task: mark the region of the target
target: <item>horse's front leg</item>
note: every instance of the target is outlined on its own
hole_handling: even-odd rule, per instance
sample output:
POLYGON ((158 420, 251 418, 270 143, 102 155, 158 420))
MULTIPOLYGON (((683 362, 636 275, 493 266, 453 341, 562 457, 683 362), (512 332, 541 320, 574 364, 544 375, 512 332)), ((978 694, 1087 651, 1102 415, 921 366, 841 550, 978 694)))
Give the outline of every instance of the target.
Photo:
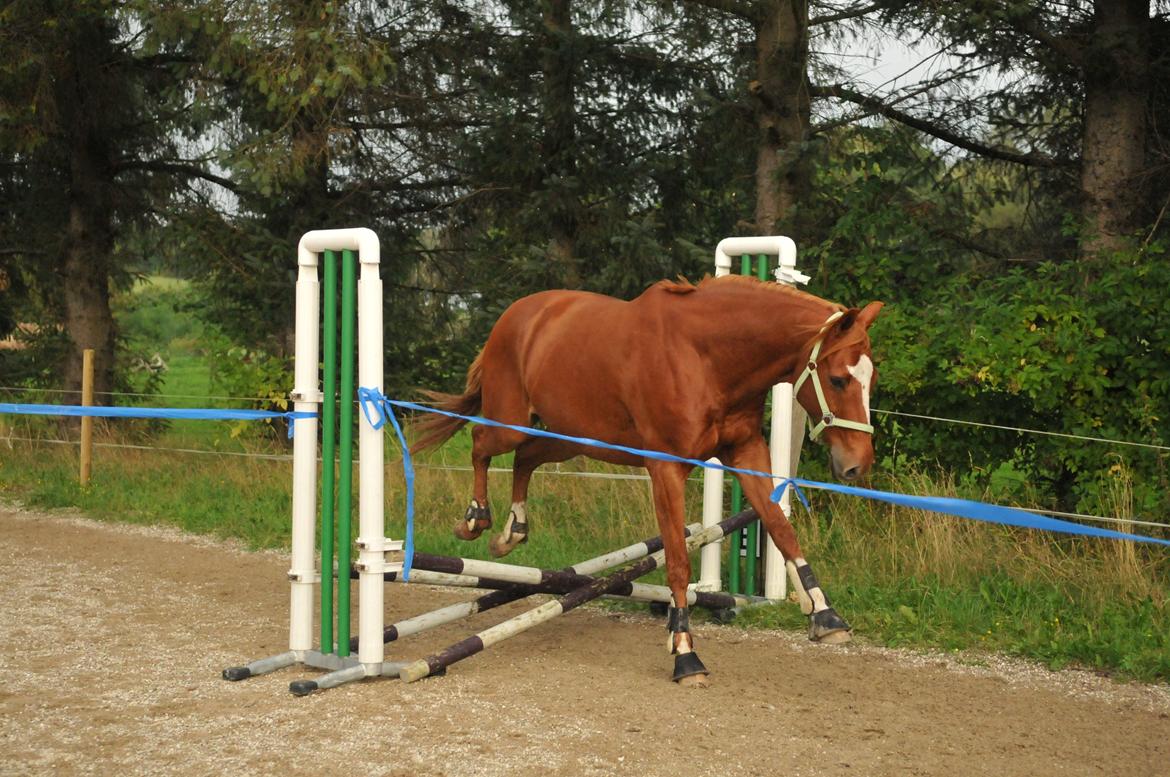
MULTIPOLYGON (((772 481, 758 476, 737 475, 747 500, 759 514, 766 529, 785 559, 785 566, 803 613, 809 616, 809 637, 812 641, 836 644, 847 642, 851 639, 851 627, 832 607, 828 597, 820 586, 810 566, 803 556, 795 531, 778 504, 771 501, 772 481)), ((729 458, 737 468, 770 471, 770 457, 762 436, 738 447, 729 458)))
POLYGON ((685 537, 684 489, 686 476, 692 467, 668 462, 647 462, 647 469, 651 477, 656 516, 663 541, 668 582, 673 601, 668 613, 669 647, 675 658, 673 680, 681 685, 706 688, 708 671, 694 651, 694 641, 689 629, 689 609, 687 605, 687 592, 691 572, 685 537))

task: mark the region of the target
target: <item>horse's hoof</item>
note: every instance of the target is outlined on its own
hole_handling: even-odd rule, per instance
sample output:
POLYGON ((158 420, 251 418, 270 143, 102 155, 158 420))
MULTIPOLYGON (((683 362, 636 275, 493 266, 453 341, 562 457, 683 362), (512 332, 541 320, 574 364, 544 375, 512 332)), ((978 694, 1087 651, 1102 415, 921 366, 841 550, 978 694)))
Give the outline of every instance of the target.
POLYGON ((510 541, 505 541, 502 534, 493 536, 489 542, 489 549, 492 556, 496 558, 500 558, 507 555, 519 545, 527 542, 527 535, 516 535, 515 533, 510 541))
POLYGON ((477 528, 469 529, 468 522, 460 520, 453 528, 454 536, 461 540, 470 541, 477 539, 490 524, 486 526, 480 527, 478 523, 474 524, 477 528))
POLYGON ((816 641, 822 644, 835 645, 844 644, 850 642, 852 638, 851 632, 847 630, 843 630, 826 633, 816 641))
POLYGON ((675 666, 672 678, 677 683, 690 687, 708 687, 707 676, 709 672, 694 651, 675 655, 675 666))
POLYGON ((851 626, 831 608, 831 607, 812 614, 809 619, 809 640, 825 644, 842 644, 851 641, 851 626))
POLYGON ((701 689, 710 687, 710 683, 707 675, 698 674, 680 678, 677 682, 680 687, 693 688, 701 689))

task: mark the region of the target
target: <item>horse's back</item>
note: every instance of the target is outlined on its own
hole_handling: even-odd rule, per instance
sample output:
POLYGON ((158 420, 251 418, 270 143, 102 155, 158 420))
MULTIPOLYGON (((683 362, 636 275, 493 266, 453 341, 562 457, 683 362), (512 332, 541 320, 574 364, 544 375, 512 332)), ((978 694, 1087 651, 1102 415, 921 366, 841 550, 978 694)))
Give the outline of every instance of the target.
POLYGON ((529 411, 568 430, 586 431, 578 422, 587 414, 597 416, 626 414, 620 395, 623 383, 628 377, 628 357, 636 327, 631 303, 591 292, 559 290, 536 293, 513 303, 499 318, 484 348, 484 400, 487 405, 508 405, 521 398, 529 411))

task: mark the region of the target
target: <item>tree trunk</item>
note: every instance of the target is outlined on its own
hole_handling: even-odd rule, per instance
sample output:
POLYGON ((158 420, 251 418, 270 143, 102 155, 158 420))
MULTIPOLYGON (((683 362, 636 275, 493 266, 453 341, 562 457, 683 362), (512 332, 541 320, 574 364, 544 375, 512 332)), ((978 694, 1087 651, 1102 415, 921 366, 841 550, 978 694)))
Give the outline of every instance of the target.
POLYGON ((1149 89, 1147 76, 1149 0, 1098 0, 1095 13, 1093 42, 1086 56, 1084 74, 1085 92, 1081 182, 1083 198, 1083 218, 1087 232, 1081 250, 1087 255, 1119 250, 1143 222, 1145 151, 1149 89))
POLYGON ((810 120, 810 105, 807 71, 808 47, 808 0, 774 0, 764 4, 764 15, 757 32, 757 76, 751 87, 756 100, 757 125, 759 129, 757 158, 755 226, 759 234, 787 234, 800 241, 800 231, 793 214, 794 208, 807 199, 811 188, 811 172, 804 151, 810 120))
POLYGON ((546 0, 543 4, 543 40, 541 65, 544 85, 544 114, 545 128, 542 147, 548 208, 548 223, 550 231, 549 258, 557 268, 560 280, 566 288, 581 288, 582 281, 576 255, 576 243, 579 219, 579 208, 574 181, 577 173, 575 155, 576 136, 575 121, 574 54, 572 46, 572 0, 546 0))
POLYGON ((62 264, 65 331, 71 343, 64 370, 65 389, 81 391, 83 350, 95 349, 95 392, 107 392, 113 389, 115 328, 110 306, 109 283, 113 233, 112 175, 113 141, 104 123, 111 111, 104 98, 110 93, 103 82, 113 59, 106 25, 91 18, 71 21, 74 27, 68 36, 68 50, 60 65, 55 94, 60 130, 65 134, 70 185, 62 264))

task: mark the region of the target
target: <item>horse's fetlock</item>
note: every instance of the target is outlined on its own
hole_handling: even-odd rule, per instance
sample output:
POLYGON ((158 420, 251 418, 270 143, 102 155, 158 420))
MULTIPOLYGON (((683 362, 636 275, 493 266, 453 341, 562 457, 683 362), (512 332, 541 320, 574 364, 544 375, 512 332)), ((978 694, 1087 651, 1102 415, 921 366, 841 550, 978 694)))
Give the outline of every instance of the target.
POLYGON ((476 499, 472 499, 463 519, 456 524, 454 531, 457 538, 465 540, 472 540, 477 538, 492 525, 491 510, 488 504, 481 505, 476 499))
POLYGON ((814 604, 804 585, 796 564, 789 559, 785 564, 793 590, 803 614, 809 615, 813 612, 814 604))
POLYGON ((809 564, 802 558, 798 558, 791 561, 786 561, 786 568, 796 593, 803 613, 807 615, 831 608, 831 602, 821 587, 809 564))
POLYGON ((518 502, 512 505, 509 516, 502 534, 505 542, 512 544, 518 544, 526 541, 529 529, 524 503, 518 502))
POLYGON ((477 500, 472 499, 464 518, 466 524, 469 531, 481 531, 491 526, 492 521, 490 504, 485 504, 481 506, 477 500))
POLYGON ((672 654, 681 654, 693 651, 693 640, 689 628, 689 608, 685 607, 668 607, 667 629, 669 634, 668 646, 672 654))

